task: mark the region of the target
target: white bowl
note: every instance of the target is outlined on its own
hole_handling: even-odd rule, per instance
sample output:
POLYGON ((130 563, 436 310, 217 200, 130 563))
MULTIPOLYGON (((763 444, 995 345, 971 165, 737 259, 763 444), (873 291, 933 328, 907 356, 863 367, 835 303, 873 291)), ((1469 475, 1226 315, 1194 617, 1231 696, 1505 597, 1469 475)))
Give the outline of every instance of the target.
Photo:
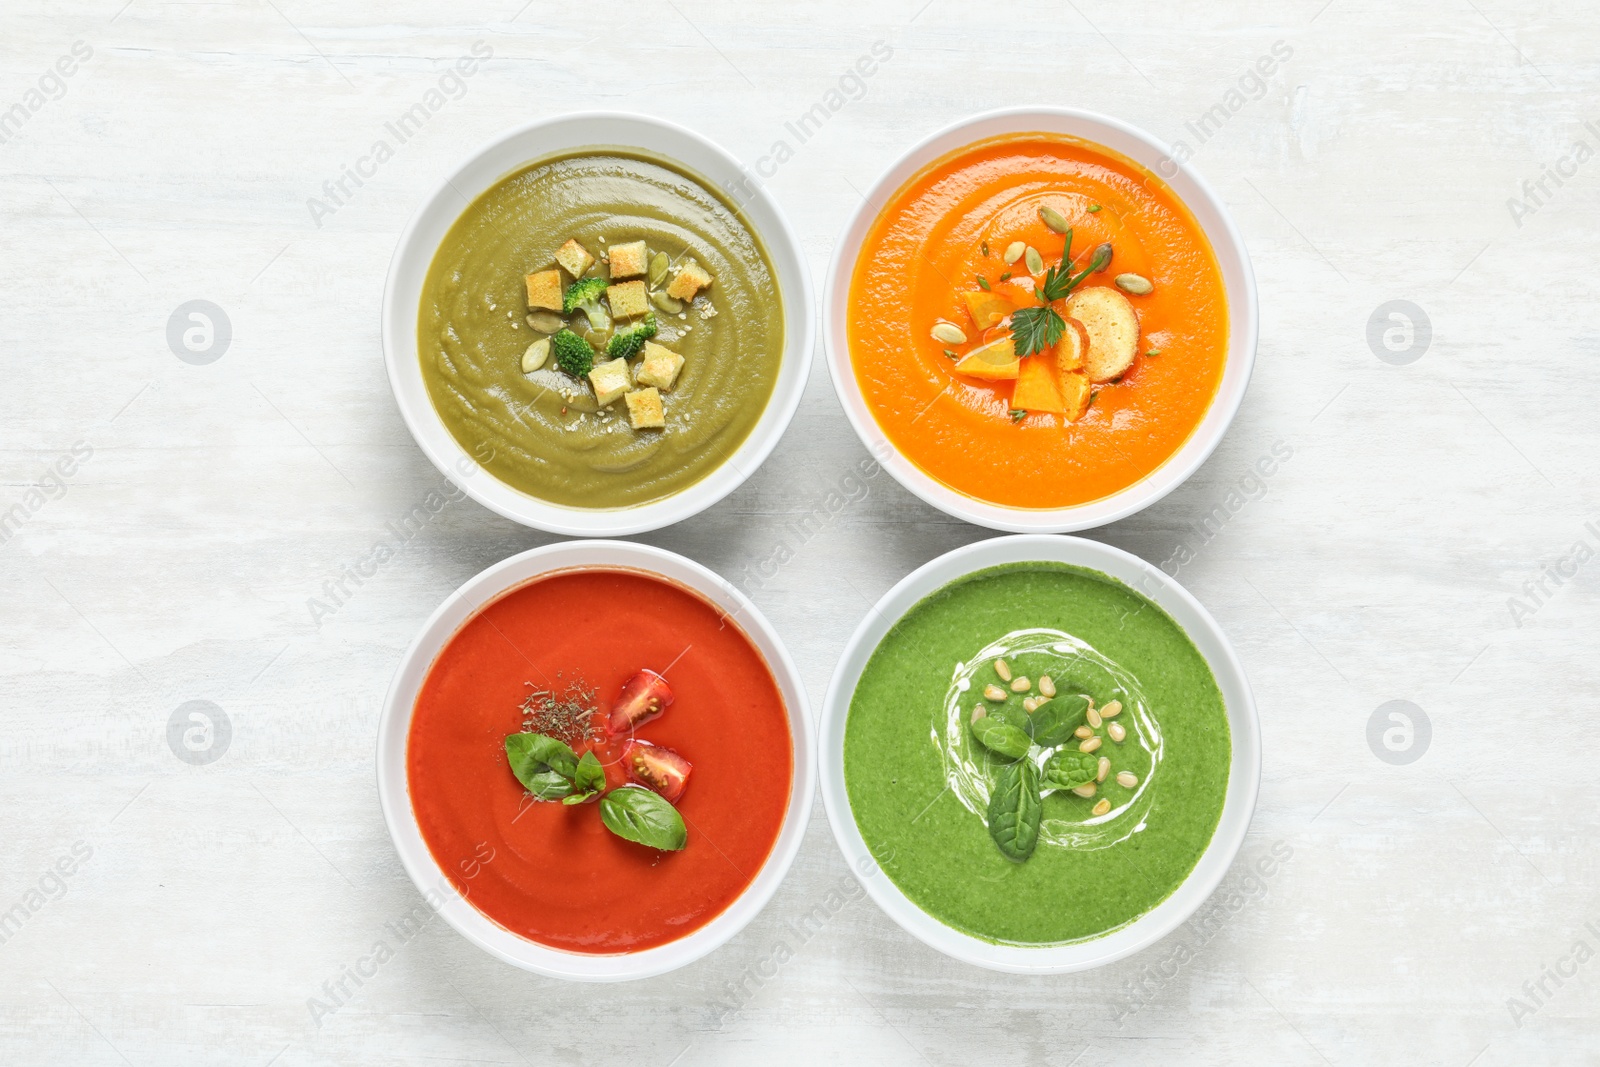
POLYGON ((478 150, 437 185, 408 224, 392 257, 382 308, 382 337, 388 377, 402 416, 420 448, 440 472, 486 508, 527 526, 570 536, 615 536, 654 530, 697 514, 726 497, 764 462, 788 426, 801 399, 810 369, 815 317, 810 275, 798 238, 767 191, 749 180, 739 162, 715 144, 684 128, 653 117, 621 113, 579 113, 543 120, 512 130, 478 150), (417 319, 425 277, 440 243, 466 206, 501 179, 544 157, 575 147, 633 147, 660 155, 738 203, 769 256, 777 278, 784 314, 785 340, 778 377, 763 414, 739 448, 707 477, 663 499, 626 508, 586 509, 556 504, 520 491, 489 473, 455 440, 434 408, 423 379, 417 341, 417 319))
POLYGON ((1257 294, 1251 263, 1242 238, 1225 207, 1202 178, 1156 137, 1114 118, 1076 109, 1032 107, 988 112, 961 121, 925 139, 902 156, 869 190, 838 240, 825 285, 823 331, 830 371, 838 398, 860 439, 901 485, 927 503, 955 517, 993 529, 1025 533, 1068 532, 1100 526, 1126 517, 1162 498, 1189 477, 1216 449, 1242 402, 1253 367, 1257 340, 1257 294), (1135 161, 1163 179, 1191 211, 1210 242, 1223 276, 1229 320, 1229 339, 1223 377, 1206 415, 1184 444, 1155 471, 1118 492, 1090 502, 1058 509, 1023 509, 988 503, 957 491, 917 467, 893 447, 868 408, 851 365, 846 329, 850 284, 862 243, 880 210, 903 184, 926 165, 964 146, 1000 135, 1031 132, 1062 134, 1091 141, 1135 161))
POLYGON ((756 916, 784 878, 800 846, 809 819, 815 787, 816 767, 810 714, 803 683, 781 640, 759 610, 737 589, 710 570, 676 553, 626 541, 587 540, 558 543, 521 553, 486 569, 464 584, 435 611, 402 657, 384 704, 378 729, 377 772, 379 797, 387 826, 405 869, 430 906, 468 940, 510 964, 551 977, 589 981, 620 981, 653 976, 681 967, 720 947, 756 916), (450 637, 477 611, 507 592, 549 572, 578 567, 622 567, 651 572, 692 589, 736 620, 766 661, 787 707, 794 758, 790 796, 778 837, 760 871, 732 904, 707 924, 680 939, 641 951, 608 955, 576 953, 553 948, 516 935, 490 919, 461 896, 437 864, 421 834, 410 798, 405 754, 415 702, 429 668, 450 637))
POLYGON ((820 724, 819 746, 822 794, 830 825, 843 853, 868 894, 901 927, 931 947, 959 960, 994 970, 1031 974, 1067 973, 1102 966, 1146 948, 1182 925, 1218 886, 1243 843, 1255 806, 1260 781, 1260 733, 1258 716, 1246 677, 1229 641, 1209 613, 1173 579, 1136 556, 1092 540, 1048 535, 1027 535, 989 539, 946 553, 913 572, 888 592, 858 626, 844 652, 830 684, 820 724), (1031 947, 990 943, 947 926, 914 904, 889 878, 875 876, 877 867, 852 814, 844 779, 843 751, 846 716, 863 668, 883 637, 908 609, 941 587, 976 570, 1007 563, 1043 560, 1097 569, 1139 591, 1166 611, 1186 632, 1210 666, 1225 702, 1232 739, 1229 779, 1219 824, 1198 863, 1172 895, 1129 925, 1097 939, 1066 945, 1031 947))

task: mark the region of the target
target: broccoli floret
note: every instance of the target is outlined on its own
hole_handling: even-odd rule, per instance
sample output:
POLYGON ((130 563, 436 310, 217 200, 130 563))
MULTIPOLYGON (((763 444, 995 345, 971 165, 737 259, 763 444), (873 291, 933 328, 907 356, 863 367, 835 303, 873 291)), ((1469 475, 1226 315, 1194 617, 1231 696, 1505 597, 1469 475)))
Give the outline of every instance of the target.
POLYGON ((604 280, 599 278, 590 278, 577 281, 567 289, 563 299, 563 314, 571 314, 575 311, 582 311, 588 319, 591 329, 598 331, 611 329, 611 318, 599 302, 609 284, 604 280))
POLYGON ((659 325, 653 312, 648 314, 639 323, 614 333, 608 342, 606 351, 609 358, 631 358, 638 354, 646 341, 657 335, 659 325))
POLYGON ((560 369, 575 378, 581 378, 591 370, 594 364, 594 351, 586 340, 568 329, 562 329, 551 338, 552 346, 556 362, 560 369))

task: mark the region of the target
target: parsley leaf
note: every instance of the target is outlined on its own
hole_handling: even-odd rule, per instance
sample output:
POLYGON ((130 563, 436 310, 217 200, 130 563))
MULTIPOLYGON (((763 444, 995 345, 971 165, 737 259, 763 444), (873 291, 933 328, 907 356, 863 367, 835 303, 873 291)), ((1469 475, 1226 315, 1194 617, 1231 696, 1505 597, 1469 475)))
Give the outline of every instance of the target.
POLYGON ((1059 314, 1050 306, 1033 306, 1019 309, 1011 314, 1011 328, 1014 349, 1018 357, 1025 357, 1052 347, 1058 342, 1065 328, 1065 323, 1059 314))

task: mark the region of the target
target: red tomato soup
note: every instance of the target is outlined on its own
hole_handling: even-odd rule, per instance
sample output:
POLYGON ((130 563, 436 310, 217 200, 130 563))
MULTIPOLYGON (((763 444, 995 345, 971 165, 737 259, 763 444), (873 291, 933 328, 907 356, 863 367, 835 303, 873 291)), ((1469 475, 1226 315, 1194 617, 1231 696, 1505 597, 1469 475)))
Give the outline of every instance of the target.
MULTIPOLYGON (((407 750, 409 791, 420 829, 438 865, 476 909, 515 934, 565 951, 603 954, 645 949, 684 937, 721 914, 751 882, 769 855, 781 828, 792 786, 793 756, 786 708, 767 663, 744 632, 716 607, 682 586, 641 571, 599 568, 558 572, 520 586, 476 614, 454 634, 432 664, 416 701, 407 750), (675 697, 663 715, 638 727, 636 738, 672 749, 693 764, 686 790, 675 805, 686 823, 688 843, 680 852, 658 851, 613 835, 603 824, 596 805, 533 801, 508 765, 504 739, 525 727, 524 702, 532 691, 591 691, 596 721, 602 724, 625 683, 642 668, 663 673, 675 697)), ((623 784, 622 737, 574 744, 579 754, 589 747, 606 766, 607 786, 623 784)))

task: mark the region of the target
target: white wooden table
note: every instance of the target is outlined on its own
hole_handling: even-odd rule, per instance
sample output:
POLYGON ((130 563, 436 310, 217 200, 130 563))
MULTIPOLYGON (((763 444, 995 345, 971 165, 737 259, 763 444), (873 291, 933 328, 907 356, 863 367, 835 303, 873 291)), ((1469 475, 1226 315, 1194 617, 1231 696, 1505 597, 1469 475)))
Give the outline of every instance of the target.
MULTIPOLYGON (((1 502, 5 637, 0 655, 0 1063, 13 1064, 819 1063, 1593 1063, 1600 1054, 1595 644, 1600 478, 1594 473, 1600 349, 1592 241, 1600 211, 1600 20, 1581 5, 1480 0, 1255 0, 1224 13, 1181 4, 695 3, 400 2, 12 0, 0 16, 1 502), (381 366, 377 312, 386 265, 402 224, 445 167, 498 131, 536 116, 589 107, 646 110, 699 129, 754 166, 787 144, 769 179, 821 277, 836 234, 860 191, 914 139, 965 114, 1023 101, 1089 107, 1186 143, 1246 233, 1261 284, 1263 343, 1248 401, 1223 447, 1187 486, 1139 516, 1093 534, 1159 563, 1190 546, 1180 577, 1229 630, 1250 670, 1264 721, 1265 780, 1251 836, 1229 882, 1195 924, 1142 955, 1092 974, 1033 980, 974 971, 924 949, 851 888, 819 806, 793 872, 765 913, 722 951, 671 976, 615 987, 567 985, 502 966, 438 922, 404 928, 421 899, 399 866, 378 811, 372 762, 378 705, 403 646, 446 593, 487 564, 548 540, 464 501, 450 505, 330 615, 313 621, 307 605, 441 482, 398 419, 381 366), (210 748, 194 756, 168 724, 190 700, 213 703, 210 748), (381 940, 394 955, 324 1015, 311 1007, 381 940), (183 339, 190 300, 220 307, 230 330, 183 339), (821 902, 831 920, 802 945, 786 924, 821 902), (478 42, 493 55, 457 84, 440 78, 478 42), (785 125, 821 102, 829 117, 803 144, 785 125), (859 83, 842 78, 880 40, 893 54, 859 83), (420 102, 429 118, 400 142, 386 126, 420 102), (1259 482, 1251 471, 1276 446, 1292 454, 1259 482), (1409 700, 1410 729, 1379 706, 1409 700)), ((686 553, 747 586, 788 641, 817 702, 848 633, 873 600, 916 564, 988 533, 936 514, 881 475, 809 541, 785 529, 865 456, 839 410, 819 355, 802 411, 767 466, 719 508, 643 540, 686 553), (771 578, 744 568, 792 554, 771 578)))

